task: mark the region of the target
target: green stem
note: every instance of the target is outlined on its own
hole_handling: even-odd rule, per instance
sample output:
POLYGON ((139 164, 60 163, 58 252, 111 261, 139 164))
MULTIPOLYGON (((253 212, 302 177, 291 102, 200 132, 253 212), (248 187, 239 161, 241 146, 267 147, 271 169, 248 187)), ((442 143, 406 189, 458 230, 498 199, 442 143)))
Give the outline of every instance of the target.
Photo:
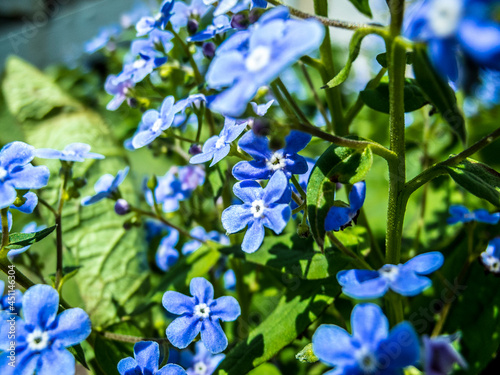
POLYGON ((190 50, 189 51, 189 47, 173 28, 170 26, 166 28, 174 35, 174 37, 179 43, 187 56, 194 73, 194 76, 196 81, 199 85, 203 84, 203 78, 193 57, 190 50))
POLYGON ((309 121, 296 102, 280 78, 277 78, 276 81, 277 86, 281 91, 284 95, 286 99, 295 113, 297 115, 301 122, 309 123, 309 121))
POLYGON ((95 332, 105 338, 110 340, 128 343, 137 343, 142 341, 146 341, 165 342, 170 344, 169 340, 166 338, 148 338, 128 335, 120 334, 115 333, 106 331, 96 331, 95 329, 95 332))
MULTIPOLYGON (((342 109, 342 101, 340 87, 336 87, 331 89, 326 90, 327 105, 328 105, 332 118, 333 128, 334 133, 340 135, 344 135, 348 133, 348 129, 345 127, 342 109)), ((322 62, 329 77, 324 83, 336 76, 337 72, 334 65, 330 34, 328 26, 325 29, 325 36, 319 49, 322 62)), ((328 17, 328 0, 314 0, 314 7, 316 15, 323 17, 328 17)))
POLYGON ((291 180, 293 184, 299 193, 303 201, 306 202, 307 198, 306 192, 303 189, 300 184, 295 175, 292 175, 291 180))
POLYGON ((305 65, 301 60, 299 63, 300 66, 307 83, 312 93, 318 109, 324 119, 328 129, 332 129, 332 125, 321 100, 320 99, 318 94, 315 88, 313 83, 306 66, 305 65))
POLYGON ((350 250, 339 241, 332 232, 327 232, 328 237, 332 243, 333 244, 346 255, 351 258, 354 265, 362 269, 365 269, 372 270, 372 267, 361 257, 357 254, 350 250))
POLYGON ((62 173, 61 189, 60 187, 58 207, 56 211, 55 219, 56 229, 56 250, 57 254, 56 263, 56 268, 55 289, 60 291, 61 283, 63 276, 63 243, 62 236, 63 238, 62 227, 62 213, 64 205, 66 198, 68 181, 70 178, 72 170, 71 169, 71 164, 66 165, 64 163, 61 169, 62 173))
POLYGON ((2 252, 4 248, 8 245, 9 241, 9 232, 8 217, 8 213, 9 209, 8 208, 4 208, 0 210, 2 234, 0 250, 1 248, 2 252))

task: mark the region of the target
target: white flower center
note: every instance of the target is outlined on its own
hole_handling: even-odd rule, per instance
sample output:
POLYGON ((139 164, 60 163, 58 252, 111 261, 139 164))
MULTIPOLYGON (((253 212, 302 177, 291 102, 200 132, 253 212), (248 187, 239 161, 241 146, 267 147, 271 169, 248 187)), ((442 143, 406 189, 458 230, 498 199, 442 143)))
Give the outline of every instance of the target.
POLYGON ((500 260, 490 255, 487 255, 487 256, 483 258, 483 262, 488 270, 491 272, 495 273, 499 273, 500 271, 500 260))
POLYGON ((266 163, 268 168, 274 171, 284 169, 286 166, 285 158, 281 152, 275 152, 270 159, 266 163))
POLYGON ((221 136, 222 137, 219 137, 215 145, 215 148, 218 149, 222 148, 225 144, 226 140, 225 142, 225 137, 221 136))
POLYGON ((206 319, 207 318, 210 316, 210 309, 205 303, 201 303, 201 304, 195 306, 194 313, 194 315, 200 318, 206 319))
POLYGON ((37 328, 31 333, 27 335, 27 340, 29 348, 33 351, 41 351, 45 349, 48 345, 49 343, 49 337, 48 333, 37 328))
POLYGON ((361 347, 355 354, 358 363, 363 373, 367 374, 372 373, 376 371, 378 367, 378 362, 375 356, 369 349, 365 347, 361 347))
POLYGON ((201 362, 197 362, 194 366, 194 374, 197 375, 206 375, 208 369, 205 363, 201 362))
POLYGON ((269 64, 271 57, 271 48, 264 46, 259 46, 254 49, 246 59, 245 65, 248 71, 255 72, 259 71, 269 64))
POLYGON ((256 200, 252 202, 251 211, 252 215, 253 213, 254 218, 259 218, 263 216, 265 208, 264 201, 262 200, 256 200))
POLYGON ((133 67, 136 69, 139 69, 145 66, 146 64, 146 60, 145 60, 141 58, 142 59, 137 60, 133 63, 133 67))
POLYGON ((4 181, 3 180, 7 175, 8 174, 6 170, 2 167, 0 167, 0 181, 4 181))
POLYGON ((454 34, 458 27, 462 14, 462 0, 434 0, 429 13, 429 23, 432 30, 437 37, 445 38, 454 34))
POLYGON ((395 280, 397 277, 399 273, 399 269, 398 265, 386 264, 378 271, 382 278, 383 278, 391 282, 395 280))
POLYGON ((154 122, 154 123, 151 129, 155 133, 160 131, 163 124, 161 117, 154 122))

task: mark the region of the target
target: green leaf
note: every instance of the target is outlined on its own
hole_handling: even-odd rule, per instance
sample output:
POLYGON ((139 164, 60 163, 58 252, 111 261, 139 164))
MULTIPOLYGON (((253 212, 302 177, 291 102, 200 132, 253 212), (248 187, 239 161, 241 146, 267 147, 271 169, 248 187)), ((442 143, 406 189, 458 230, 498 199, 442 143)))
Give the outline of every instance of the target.
MULTIPOLYGON (((376 56, 377 63, 378 62, 382 67, 386 68, 388 67, 387 58, 387 53, 382 53, 376 56)), ((406 55, 406 64, 411 65, 413 62, 413 52, 407 52, 406 55)))
POLYGON ((416 81, 433 106, 440 112, 442 117, 449 125, 458 136, 465 144, 466 138, 465 120, 457 105, 457 100, 454 91, 445 80, 441 77, 432 64, 429 58, 424 45, 416 45, 414 52, 414 60, 413 67, 416 81))
POLYGON ((13 233, 9 235, 9 243, 7 246, 8 249, 19 249, 33 244, 40 241, 46 237, 50 234, 55 230, 56 226, 50 227, 34 233, 13 233))
POLYGON ((222 248, 221 252, 228 255, 232 254, 236 257, 241 258, 248 262, 260 265, 307 280, 314 280, 325 279, 336 275, 338 269, 347 265, 347 260, 342 257, 338 252, 331 252, 327 254, 323 254, 318 251, 314 251, 314 242, 310 239, 304 239, 294 234, 267 238, 257 252, 250 254, 243 252, 240 245, 230 247, 222 248))
POLYGON ((313 169, 310 176, 307 188, 307 198, 309 223, 311 228, 311 232, 315 240, 321 248, 323 248, 325 235, 324 222, 329 209, 333 205, 334 199, 335 183, 338 182, 345 184, 353 184, 362 180, 368 172, 371 167, 373 160, 372 150, 368 147, 363 150, 358 150, 332 145, 320 156, 313 169))
POLYGON ((333 296, 340 292, 340 288, 334 280, 328 281, 309 281, 301 280, 300 286, 289 287, 274 310, 261 312, 268 317, 249 334, 248 338, 241 342, 232 350, 228 354, 219 367, 218 375, 237 375, 244 374, 275 356, 280 350, 294 341, 311 323, 315 321, 334 300, 333 296))
POLYGON ((280 375, 282 374, 278 368, 274 365, 270 363, 263 363, 263 364, 248 373, 248 375, 280 375))
POLYGON ((87 369, 89 369, 89 367, 86 361, 85 354, 80 344, 77 344, 77 345, 70 347, 67 348, 74 356, 77 361, 81 364, 87 369))
MULTIPOLYGON (((82 207, 79 200, 71 200, 64 205, 62 227, 64 244, 67 249, 64 261, 67 266, 82 266, 73 279, 79 290, 75 295, 82 298, 85 310, 89 313, 94 328, 108 325, 118 320, 118 311, 129 312, 144 302, 145 294, 142 288, 148 277, 145 237, 141 228, 126 231, 123 227, 123 218, 115 214, 112 201, 106 200, 92 206, 82 207)), ((70 97, 50 79, 33 66, 13 56, 7 60, 2 89, 10 112, 20 121, 28 143, 38 148, 46 147, 61 149, 71 142, 84 142, 92 145, 92 151, 104 154, 106 159, 97 161, 91 160, 74 164, 73 173, 75 177, 86 176, 88 183, 81 191, 83 197, 94 194, 93 184, 105 173, 115 173, 128 165, 123 149, 116 142, 108 126, 98 114, 86 108, 70 97)), ((42 190, 42 197, 54 206, 57 201, 60 182, 57 178, 61 162, 53 160, 42 160, 50 169, 52 177, 47 188, 42 190)), ((142 193, 134 186, 130 175, 120 187, 121 194, 135 206, 142 193)), ((41 255, 54 260, 54 252, 52 247, 41 255)), ((46 210, 48 219, 53 217, 46 210)), ((69 296, 69 303, 75 296, 69 296)))
POLYGON ((449 173, 455 182, 471 193, 480 198, 487 200, 494 205, 500 207, 500 173, 486 165, 469 158, 452 167, 447 167, 449 173))
MULTIPOLYGON (((390 105, 389 98, 389 86, 388 82, 381 82, 376 88, 372 89, 368 88, 360 92, 360 97, 367 106, 377 111, 389 114, 390 105)), ((404 102, 405 112, 411 112, 417 110, 429 102, 427 100, 424 96, 419 86, 415 84, 414 80, 410 79, 406 79, 404 89, 404 102)))
POLYGON ((349 55, 346 64, 342 70, 322 88, 332 88, 337 86, 343 83, 348 77, 350 73, 353 63, 359 55, 360 50, 362 41, 366 35, 371 34, 371 30, 364 29, 360 29, 355 31, 350 42, 349 47, 349 55))
POLYGON ((368 17, 372 18, 372 14, 368 0, 349 0, 359 11, 368 17))

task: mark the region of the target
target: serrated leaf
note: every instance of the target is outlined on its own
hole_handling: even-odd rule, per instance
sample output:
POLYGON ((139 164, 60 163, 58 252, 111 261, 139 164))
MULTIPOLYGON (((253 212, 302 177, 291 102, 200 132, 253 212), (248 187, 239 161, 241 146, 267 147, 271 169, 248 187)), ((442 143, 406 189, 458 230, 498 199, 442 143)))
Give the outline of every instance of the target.
POLYGON ((349 0, 356 8, 359 11, 368 17, 372 18, 372 14, 368 0, 349 0))
MULTIPOLYGON (((146 246, 142 229, 138 228, 128 231, 123 228, 123 218, 114 213, 113 202, 106 200, 87 207, 81 207, 79 200, 72 200, 64 206, 62 225, 64 246, 69 250, 65 252, 65 265, 82 266, 74 278, 87 311, 91 317, 94 327, 108 325, 117 320, 118 308, 128 311, 143 303, 144 293, 140 290, 148 275, 146 263, 146 246)), ((49 78, 34 67, 18 58, 10 57, 7 63, 2 87, 9 111, 20 121, 26 137, 26 142, 38 148, 46 147, 62 149, 71 142, 82 142, 90 144, 93 151, 104 154, 107 158, 99 161, 89 160, 83 163, 75 163, 72 174, 77 177, 85 175, 89 183, 82 190, 82 196, 94 194, 93 186, 99 177, 106 173, 116 173, 127 165, 123 150, 115 141, 108 126, 98 114, 84 107, 66 94, 49 78), (61 103, 72 110, 57 111, 61 103)), ((59 160, 36 160, 48 166, 52 176, 48 187, 42 191, 43 198, 51 204, 56 204, 60 182, 57 178, 60 166, 59 160)), ((120 191, 129 202, 136 204, 141 191, 136 191, 130 175, 120 187, 120 191)), ((45 217, 52 218, 49 212, 45 217)))
POLYGON ((9 236, 9 243, 6 248, 9 249, 19 249, 33 244, 40 241, 46 237, 50 234, 55 230, 56 226, 51 226, 53 227, 46 228, 40 231, 32 233, 11 233, 9 236))
POLYGON ((293 291, 289 289, 282 297, 274 310, 268 313, 267 318, 249 334, 248 338, 241 342, 232 350, 228 354, 219 367, 217 375, 237 375, 244 374, 272 358, 283 348, 295 340, 311 323, 315 321, 334 300, 334 296, 340 292, 340 288, 333 279, 329 282, 321 281, 308 281, 302 280, 299 287, 293 291))
POLYGON ((347 265, 347 260, 337 252, 325 254, 314 250, 314 242, 310 239, 304 239, 294 234, 268 238, 264 242, 257 252, 250 254, 243 252, 240 245, 222 248, 221 252, 228 255, 232 254, 236 257, 241 258, 248 262, 260 265, 304 279, 311 280, 325 279, 336 275, 339 269, 347 265))
POLYGON ((471 193, 480 198, 485 199, 496 206, 500 207, 500 173, 488 166, 472 159, 468 158, 455 166, 451 167, 447 167, 449 173, 455 182, 471 193))
POLYGON ((344 82, 348 77, 350 73, 353 63, 359 55, 360 50, 362 41, 364 37, 370 34, 372 30, 364 29, 357 29, 354 33, 350 42, 349 47, 349 55, 346 64, 340 72, 324 86, 321 88, 332 88, 337 86, 344 82))
MULTIPOLYGON (((389 114, 390 107, 389 96, 389 86, 388 82, 381 82, 375 89, 367 88, 360 92, 360 97, 367 106, 377 111, 389 114)), ((424 96, 419 86, 415 84, 415 81, 411 79, 406 79, 404 89, 404 106, 405 112, 411 112, 417 110, 429 102, 427 100, 424 96)))
POLYGON ((464 144, 466 140, 466 134, 465 121, 463 115, 457 105, 457 100, 454 91, 450 86, 439 74, 435 69, 430 60, 426 51, 426 47, 422 45, 416 45, 414 51, 414 56, 413 67, 416 81, 433 106, 440 112, 442 117, 449 125, 454 132, 458 135, 464 144))
POLYGON ((320 247, 323 248, 325 233, 324 222, 329 209, 332 205, 334 200, 334 183, 339 182, 345 184, 353 184, 362 180, 371 167, 373 160, 372 150, 368 147, 362 150, 358 150, 332 145, 320 156, 313 169, 310 176, 307 188, 308 217, 312 235, 320 247))

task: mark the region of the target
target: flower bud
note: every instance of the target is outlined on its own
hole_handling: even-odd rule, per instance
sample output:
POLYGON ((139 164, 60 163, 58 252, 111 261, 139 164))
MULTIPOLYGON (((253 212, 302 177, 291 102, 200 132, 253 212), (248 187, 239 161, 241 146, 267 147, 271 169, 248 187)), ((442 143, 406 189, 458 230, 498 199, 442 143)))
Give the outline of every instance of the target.
POLYGON ((129 97, 125 100, 127 100, 127 105, 131 108, 137 108, 138 104, 139 104, 136 98, 132 97, 129 97))
POLYGON ((242 30, 247 29, 250 23, 249 19, 248 14, 242 13, 236 13, 238 14, 234 14, 231 20, 231 27, 236 28, 234 29, 242 30))
POLYGON ((118 199, 116 202, 114 209, 115 209, 116 214, 121 215, 125 215, 130 212, 130 206, 128 202, 124 199, 118 199))
POLYGON ((201 153, 202 151, 202 149, 200 145, 198 144, 192 144, 188 151, 190 155, 194 155, 193 156, 201 153))
POLYGON ((198 29, 199 25, 197 21, 193 19, 189 19, 187 25, 187 30, 190 35, 192 35, 196 33, 198 29))
POLYGON ((209 59, 213 58, 215 56, 216 46, 213 42, 207 42, 202 44, 202 51, 204 56, 209 59))
POLYGON ((271 132, 271 127, 270 122, 268 119, 264 118, 257 118, 253 120, 252 130, 255 135, 260 136, 268 136, 271 132))

